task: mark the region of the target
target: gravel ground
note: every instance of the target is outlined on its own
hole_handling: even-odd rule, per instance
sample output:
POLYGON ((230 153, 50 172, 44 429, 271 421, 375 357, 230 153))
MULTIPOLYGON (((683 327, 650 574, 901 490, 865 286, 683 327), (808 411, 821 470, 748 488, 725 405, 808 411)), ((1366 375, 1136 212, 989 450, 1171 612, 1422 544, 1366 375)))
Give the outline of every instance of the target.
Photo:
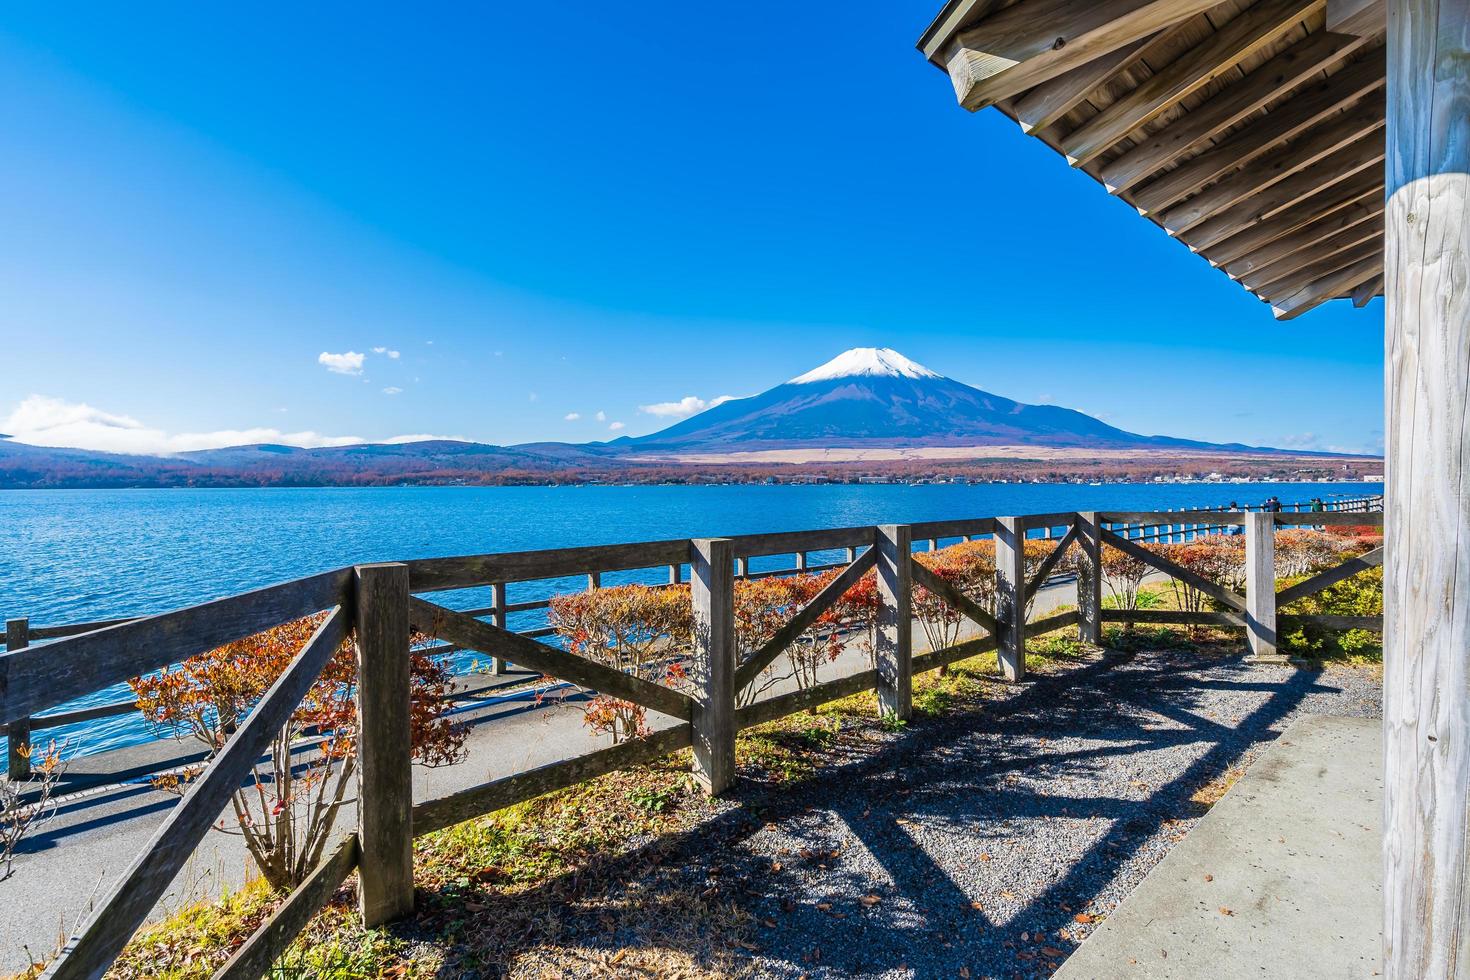
MULTIPOLYGON (((1191 798, 1204 786, 1247 763, 1299 713, 1379 716, 1381 683, 1377 671, 1355 667, 1313 671, 1245 663, 1243 656, 1162 651, 1088 659, 1014 686, 988 682, 982 698, 893 734, 874 726, 810 781, 774 789, 747 781, 678 842, 659 844, 656 873, 635 854, 625 858, 632 891, 676 883, 689 893, 732 904, 750 925, 736 964, 724 958, 711 972, 784 978, 1047 977, 1102 917, 1112 910, 1208 808, 1191 798)), ((578 946, 619 945, 615 928, 602 939, 579 937, 578 946)))

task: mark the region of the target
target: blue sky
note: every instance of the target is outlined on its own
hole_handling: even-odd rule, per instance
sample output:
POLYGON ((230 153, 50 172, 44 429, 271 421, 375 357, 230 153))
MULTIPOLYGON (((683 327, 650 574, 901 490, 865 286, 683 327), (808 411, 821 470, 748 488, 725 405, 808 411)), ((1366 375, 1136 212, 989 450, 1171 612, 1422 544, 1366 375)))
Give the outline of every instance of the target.
POLYGON ((85 11, 36 3, 0 8, 0 208, 7 230, 0 238, 0 431, 33 431, 130 448, 189 448, 273 432, 305 441, 432 434, 499 442, 603 439, 652 431, 672 421, 640 406, 756 393, 854 346, 891 346, 937 371, 1009 397, 1074 406, 1134 431, 1259 444, 1380 450, 1382 434, 1382 309, 1337 303, 1283 326, 1260 304, 997 113, 960 111, 947 80, 912 48, 939 0, 811 5, 784 2, 595 4, 570 0, 552 5, 103 5, 85 11))

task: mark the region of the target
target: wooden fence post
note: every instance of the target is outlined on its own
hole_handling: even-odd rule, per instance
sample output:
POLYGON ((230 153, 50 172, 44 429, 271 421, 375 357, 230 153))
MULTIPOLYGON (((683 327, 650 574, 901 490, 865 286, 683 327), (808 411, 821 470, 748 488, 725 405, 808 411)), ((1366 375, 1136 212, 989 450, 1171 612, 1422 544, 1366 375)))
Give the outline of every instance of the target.
POLYGON ((1025 602, 1024 553, 1025 531, 1022 519, 1017 517, 1000 517, 996 519, 995 552, 996 574, 997 618, 1000 630, 997 647, 998 663, 1003 679, 1013 682, 1020 681, 1025 676, 1025 602))
POLYGON ((1275 518, 1271 512, 1250 513, 1246 517, 1246 547, 1247 635, 1253 661, 1284 662, 1277 649, 1275 586, 1275 518))
POLYGON ((668 567, 668 585, 679 585, 682 581, 682 565, 679 563, 671 563, 668 567))
POLYGON ((1078 533, 1077 540, 1081 556, 1078 566, 1077 581, 1077 593, 1079 641, 1096 646, 1102 643, 1102 603, 1103 571, 1101 560, 1101 535, 1097 512, 1082 512, 1075 516, 1078 533))
POLYGON ((876 528, 878 607, 877 614, 877 695, 880 714, 906 721, 912 714, 912 533, 909 525, 884 525, 876 528))
MULTIPOLYGON (((492 583, 490 587, 491 591, 491 602, 493 609, 491 616, 492 624, 502 629, 506 629, 507 615, 506 611, 507 589, 505 583, 492 583)), ((504 674, 508 665, 504 659, 498 656, 492 656, 491 663, 491 675, 499 676, 504 674)))
POLYGON ((694 619, 694 638, 690 674, 695 686, 692 725, 695 778, 709 795, 717 795, 733 783, 735 764, 735 672, 734 585, 732 543, 729 538, 691 540, 691 597, 694 619))
MULTIPOLYGON (((31 719, 27 717, 12 721, 7 728, 8 758, 8 778, 14 781, 26 780, 31 777, 31 770, 29 752, 32 732, 31 719)), ((29 618, 18 618, 6 622, 6 653, 12 653, 25 648, 29 645, 29 618)))
POLYGON ((356 646, 359 676, 356 695, 359 725, 358 742, 358 814, 361 851, 359 901, 364 927, 372 928, 411 913, 414 903, 411 812, 412 806, 408 567, 400 562, 356 566, 356 646))

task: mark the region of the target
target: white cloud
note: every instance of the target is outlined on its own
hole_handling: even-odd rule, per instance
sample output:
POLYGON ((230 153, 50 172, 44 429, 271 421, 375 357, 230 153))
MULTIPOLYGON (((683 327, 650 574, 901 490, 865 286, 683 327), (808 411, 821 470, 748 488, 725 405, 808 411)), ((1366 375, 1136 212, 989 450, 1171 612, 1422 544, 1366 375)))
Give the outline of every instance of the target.
POLYGON ((373 353, 384 355, 391 359, 399 359, 401 355, 399 351, 380 346, 372 348, 373 353))
POLYGON ((192 433, 169 433, 128 416, 110 413, 83 403, 74 403, 33 394, 22 401, 0 425, 0 429, 19 442, 41 446, 77 448, 116 453, 165 454, 261 443, 285 444, 304 447, 342 446, 364 442, 359 436, 329 436, 310 431, 287 432, 271 427, 260 427, 192 433))
POLYGON ((581 414, 577 412, 572 412, 564 415, 564 420, 570 422, 581 420, 581 414))
POLYGON ((350 375, 359 375, 362 371, 365 355, 351 350, 341 353, 322 352, 318 358, 318 363, 324 366, 329 372, 350 375))
POLYGON ((595 419, 599 422, 606 421, 606 415, 604 411, 598 411, 595 415, 595 419))
MULTIPOLYGON (((275 427, 257 427, 199 432, 171 433, 126 415, 115 414, 84 404, 33 394, 20 402, 7 418, 0 419, 0 430, 19 442, 31 445, 130 454, 159 455, 264 443, 314 448, 356 445, 370 441, 356 435, 336 436, 309 431, 285 432, 275 427)), ((438 440, 471 441, 462 436, 411 434, 380 440, 389 444, 438 440)))
POLYGON ((390 386, 382 389, 383 394, 391 396, 401 394, 403 390, 402 388, 394 386, 390 386))
POLYGON ((625 428, 625 423, 618 421, 614 421, 609 426, 610 431, 619 431, 625 428))
POLYGON ((640 411, 654 416, 684 418, 714 407, 736 398, 736 396, 723 395, 707 401, 692 395, 673 402, 665 402, 640 406, 640 411))

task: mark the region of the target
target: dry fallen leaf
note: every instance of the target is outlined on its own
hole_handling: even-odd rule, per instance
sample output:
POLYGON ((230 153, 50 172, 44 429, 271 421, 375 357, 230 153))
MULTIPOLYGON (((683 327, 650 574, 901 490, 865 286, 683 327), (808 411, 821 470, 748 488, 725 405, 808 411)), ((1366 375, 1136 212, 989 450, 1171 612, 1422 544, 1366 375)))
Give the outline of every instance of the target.
POLYGON ((620 948, 610 957, 609 962, 614 965, 621 963, 625 959, 628 954, 627 948, 620 948))
POLYGON ((1093 922, 1093 916, 1087 913, 1078 913, 1074 915, 1074 920, 1079 923, 1085 924, 1093 922))
POLYGON ((1227 916, 1233 916, 1234 912, 1227 907, 1221 906, 1219 909, 1220 914, 1227 916))
POLYGON ((1051 958, 1056 958, 1064 955, 1063 951, 1057 948, 1049 946, 1043 946, 1040 951, 1042 955, 1051 958))
POLYGON ((1202 879, 1207 882, 1213 882, 1213 874, 1205 874, 1202 879))
POLYGON ((881 900, 878 895, 870 893, 861 897, 859 900, 863 905, 870 907, 877 905, 881 900))
POLYGON ((979 861, 986 862, 992 860, 991 856, 987 853, 981 853, 979 857, 979 861))

